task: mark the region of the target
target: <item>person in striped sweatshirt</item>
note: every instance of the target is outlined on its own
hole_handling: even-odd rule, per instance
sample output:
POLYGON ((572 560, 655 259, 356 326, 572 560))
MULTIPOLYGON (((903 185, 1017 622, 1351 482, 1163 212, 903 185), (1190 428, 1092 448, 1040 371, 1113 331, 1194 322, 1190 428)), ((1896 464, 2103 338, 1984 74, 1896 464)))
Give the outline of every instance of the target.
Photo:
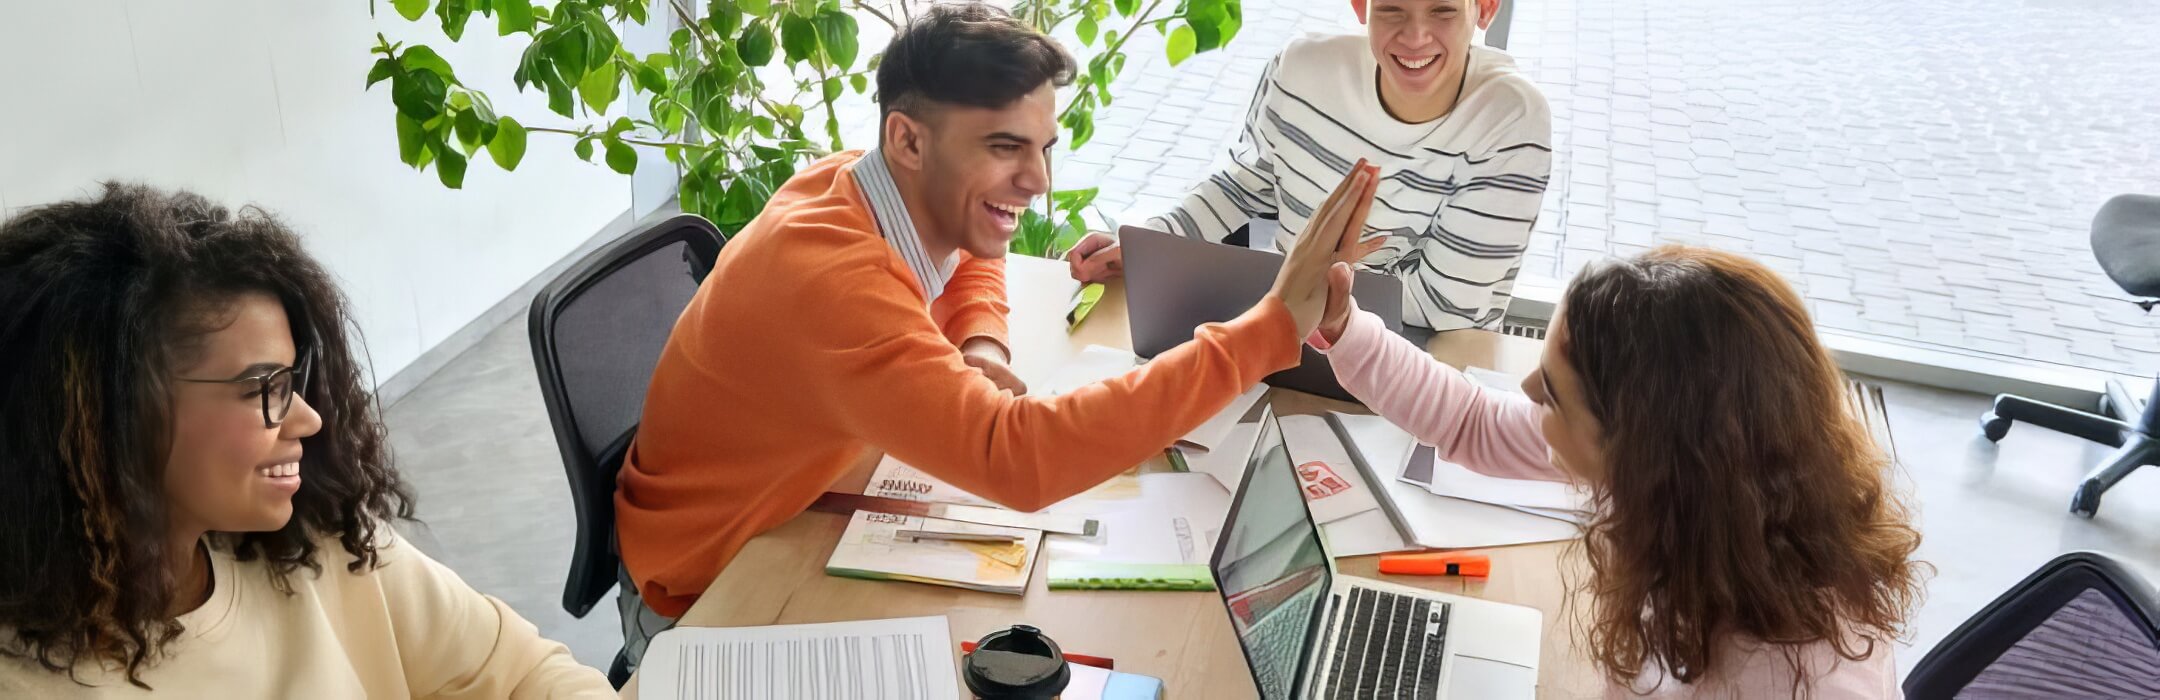
MULTIPOLYGON (((1489 25, 1503 0, 1368 0, 1352 0, 1367 35, 1307 36, 1293 42, 1268 65, 1249 109, 1241 138, 1229 151, 1229 163, 1195 187, 1181 203, 1146 223, 1154 229, 1214 242, 1245 244, 1246 225, 1273 218, 1280 223, 1250 226, 1251 236, 1273 236, 1273 247, 1280 252, 1306 227, 1314 207, 1361 157, 1382 168, 1382 181, 1363 233, 1362 267, 1395 275, 1405 284, 1404 323, 1431 330, 1500 327, 1551 169, 1551 117, 1545 98, 1504 52, 1472 44, 1474 30, 1489 25)), ((1075 278, 1089 283, 1119 276, 1123 255, 1112 233, 1093 233, 1066 254, 1075 278)))

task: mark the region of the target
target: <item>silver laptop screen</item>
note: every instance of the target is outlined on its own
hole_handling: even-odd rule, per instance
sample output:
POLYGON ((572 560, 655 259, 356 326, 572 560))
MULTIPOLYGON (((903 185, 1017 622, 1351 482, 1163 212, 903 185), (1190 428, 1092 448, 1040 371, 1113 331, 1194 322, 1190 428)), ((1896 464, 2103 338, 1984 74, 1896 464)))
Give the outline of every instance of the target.
POLYGON ((1318 529, 1309 512, 1280 432, 1271 412, 1264 418, 1259 438, 1231 511, 1215 561, 1215 576, 1252 669, 1263 700, 1290 700, 1299 681, 1299 672, 1331 580, 1318 529))

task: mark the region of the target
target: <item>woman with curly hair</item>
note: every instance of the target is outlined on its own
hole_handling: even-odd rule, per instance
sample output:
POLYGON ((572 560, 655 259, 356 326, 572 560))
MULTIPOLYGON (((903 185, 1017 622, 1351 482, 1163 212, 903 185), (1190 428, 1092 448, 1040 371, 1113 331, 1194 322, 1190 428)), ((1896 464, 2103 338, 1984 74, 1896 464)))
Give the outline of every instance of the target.
POLYGON ((1378 413, 1439 450, 1443 458, 1493 476, 1582 482, 1594 496, 1581 550, 1587 554, 1587 650, 1607 682, 1607 697, 1899 697, 1892 647, 1921 593, 1923 565, 1908 560, 1921 539, 1889 483, 1889 461, 1848 403, 1843 376, 1819 341, 1798 294, 1772 271, 1746 258, 1709 249, 1672 246, 1586 268, 1570 285, 1554 318, 1539 369, 1523 383, 1527 397, 1485 390, 1386 329, 1375 315, 1353 309, 1347 274, 1331 279, 1329 307, 1312 341, 1327 350, 1342 385, 1378 413))
POLYGON ((608 682, 499 601, 482 595, 395 534, 388 522, 412 517, 412 496, 390 463, 384 432, 363 375, 345 302, 328 275, 281 223, 258 209, 231 212, 196 195, 108 183, 101 197, 28 209, 0 226, 0 485, 0 697, 127 697, 152 691, 182 697, 613 697, 608 682))

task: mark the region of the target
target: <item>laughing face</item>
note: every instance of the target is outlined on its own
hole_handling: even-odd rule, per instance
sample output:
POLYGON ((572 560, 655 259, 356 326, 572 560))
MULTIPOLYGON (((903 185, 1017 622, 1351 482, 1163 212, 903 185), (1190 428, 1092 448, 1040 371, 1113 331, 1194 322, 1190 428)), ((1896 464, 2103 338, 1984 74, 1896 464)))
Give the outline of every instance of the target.
POLYGON ((898 166, 917 170, 923 201, 908 204, 927 242, 933 238, 978 258, 1003 257, 1014 235, 1020 214, 1049 189, 1048 150, 1057 140, 1055 91, 1048 82, 1002 109, 942 104, 919 121, 896 112, 888 118, 902 120, 899 129, 888 133, 886 150, 898 166))
POLYGON ((1453 107, 1465 70, 1475 28, 1489 23, 1498 6, 1498 0, 1371 0, 1366 16, 1370 49, 1379 65, 1382 96, 1390 111, 1409 121, 1423 121, 1444 115, 1453 107))
MULTIPOLYGON (((172 441, 164 478, 174 529, 233 533, 274 531, 284 527, 293 512, 292 499, 306 476, 300 472, 301 440, 318 432, 323 420, 302 396, 294 395, 278 426, 266 426, 261 384, 247 380, 227 383, 181 382, 173 384, 172 441)), ((296 347, 284 307, 271 295, 247 292, 212 315, 214 330, 198 338, 175 376, 220 380, 266 375, 297 363, 296 347)), ((278 390, 274 385, 272 400, 275 407, 278 390)))

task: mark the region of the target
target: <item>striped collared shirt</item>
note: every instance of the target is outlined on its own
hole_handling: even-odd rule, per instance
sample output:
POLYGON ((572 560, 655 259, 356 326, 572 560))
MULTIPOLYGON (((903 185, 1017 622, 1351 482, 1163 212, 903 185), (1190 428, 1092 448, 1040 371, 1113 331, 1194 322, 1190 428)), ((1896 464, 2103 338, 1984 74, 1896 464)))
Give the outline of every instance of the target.
POLYGON ((925 247, 880 151, 874 149, 867 152, 853 165, 852 170, 856 183, 870 205, 881 234, 895 250, 914 273, 924 290, 927 302, 934 302, 943 292, 957 264, 958 252, 949 255, 943 260, 933 260, 925 247))

